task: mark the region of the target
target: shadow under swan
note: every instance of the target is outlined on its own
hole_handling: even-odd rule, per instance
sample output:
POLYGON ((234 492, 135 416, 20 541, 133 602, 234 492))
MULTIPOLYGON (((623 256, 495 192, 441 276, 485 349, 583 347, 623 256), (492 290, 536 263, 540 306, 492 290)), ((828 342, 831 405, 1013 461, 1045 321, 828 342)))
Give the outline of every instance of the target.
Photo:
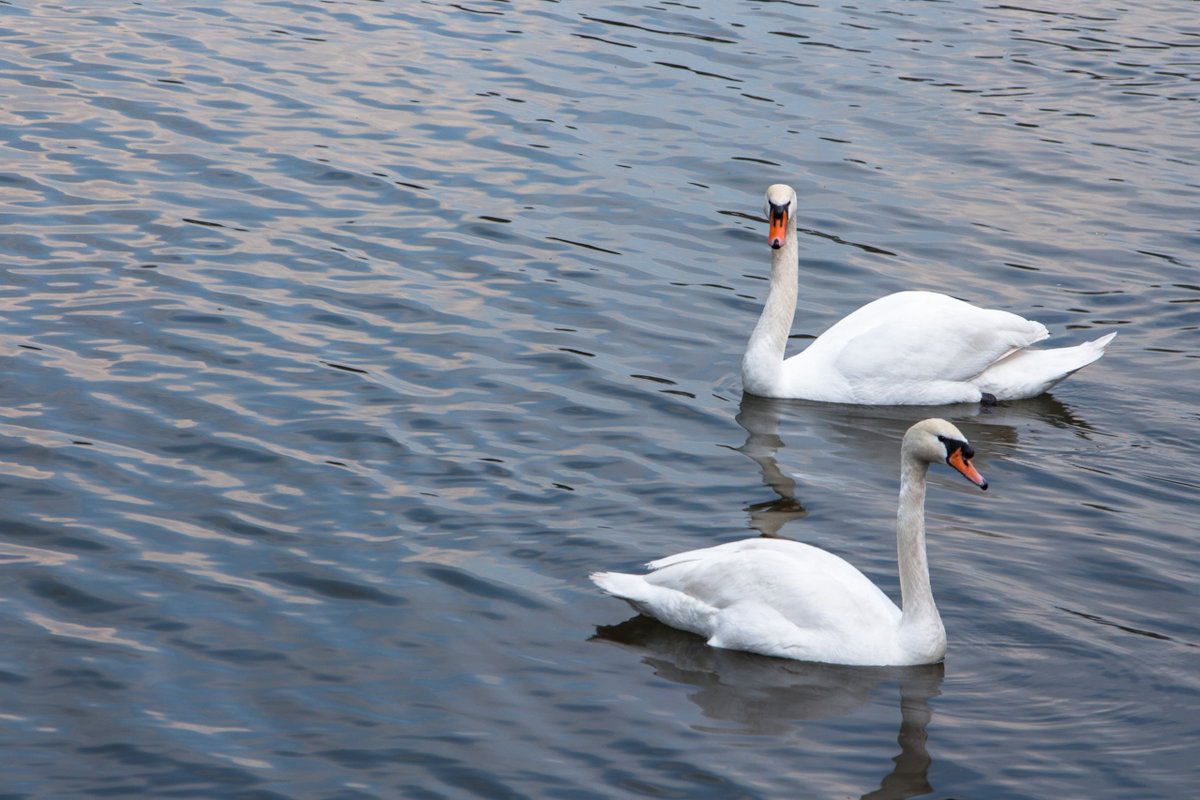
POLYGON ((617 625, 597 627, 593 640, 611 643, 642 652, 642 661, 653 669, 655 675, 676 684, 696 689, 688 697, 707 719, 735 724, 744 734, 784 736, 800 722, 832 719, 881 701, 871 697, 887 684, 898 683, 900 723, 897 739, 899 748, 891 770, 881 780, 879 788, 863 795, 864 800, 899 800, 932 792, 927 776, 931 761, 927 751, 927 729, 933 714, 928 702, 939 694, 944 675, 943 663, 906 667, 862 667, 795 661, 709 647, 701 637, 672 628, 641 614, 617 625))

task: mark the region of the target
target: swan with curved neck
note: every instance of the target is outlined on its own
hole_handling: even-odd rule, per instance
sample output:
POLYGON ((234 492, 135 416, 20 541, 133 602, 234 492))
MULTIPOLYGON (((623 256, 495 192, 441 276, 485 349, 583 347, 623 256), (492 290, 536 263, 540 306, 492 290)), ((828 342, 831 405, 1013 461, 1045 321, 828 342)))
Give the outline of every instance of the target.
POLYGON ((903 439, 901 450, 901 483, 897 521, 897 552, 902 604, 898 608, 880 589, 852 565, 827 551, 796 541, 771 538, 746 539, 674 555, 648 563, 648 575, 596 572, 589 577, 602 589, 668 625, 704 636, 711 646, 792 659, 850 665, 910 665, 940 662, 946 651, 946 634, 932 594, 927 560, 923 509, 927 467, 942 460, 984 490, 988 484, 970 462, 975 452, 956 427, 942 419, 927 419, 910 427, 903 439))
POLYGON ((1050 335, 1044 325, 1002 310, 983 309, 940 293, 907 290, 882 297, 860 308, 833 325, 798 354, 785 359, 785 349, 796 306, 798 283, 797 196, 791 187, 777 183, 767 189, 765 209, 773 258, 770 284, 763 311, 750 338, 742 364, 743 387, 748 393, 761 396, 871 405, 941 404, 1022 399, 1039 395, 1079 369, 1100 358, 1115 332, 1073 347, 1034 350, 1026 348, 1050 335))

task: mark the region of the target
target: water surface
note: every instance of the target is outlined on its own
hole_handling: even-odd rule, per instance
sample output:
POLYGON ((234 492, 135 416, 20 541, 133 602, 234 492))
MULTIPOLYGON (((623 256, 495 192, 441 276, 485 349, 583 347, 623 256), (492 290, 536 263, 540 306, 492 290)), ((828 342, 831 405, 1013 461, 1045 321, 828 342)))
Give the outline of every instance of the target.
POLYGON ((1200 25, 1177 4, 1091 4, 1067 13, 1015 4, 895 3, 252 3, 6 3, 0 19, 0 343, 0 610, 5 798, 782 797, 1177 798, 1194 792, 1198 717, 1197 387, 1200 25), (951 641, 945 664, 904 670, 835 668, 715 651, 597 594, 586 573, 765 531, 839 552, 896 595, 893 533, 898 439, 912 421, 937 412, 969 435, 992 487, 986 495, 943 471, 933 477, 927 508, 934 587, 951 641), (1119 331, 1107 356, 1044 397, 994 408, 866 409, 742 397, 738 362, 767 286, 763 189, 782 180, 801 193, 802 275, 794 348, 859 304, 897 288, 931 288, 1040 319, 1065 344, 1119 331))

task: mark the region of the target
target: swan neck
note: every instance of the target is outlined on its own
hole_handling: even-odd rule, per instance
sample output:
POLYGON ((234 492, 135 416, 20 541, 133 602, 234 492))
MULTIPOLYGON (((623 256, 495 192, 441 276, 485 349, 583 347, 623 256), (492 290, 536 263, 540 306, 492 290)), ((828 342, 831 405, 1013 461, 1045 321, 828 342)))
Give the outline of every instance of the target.
POLYGON ((937 628, 942 627, 931 589, 925 541, 924 502, 928 463, 906 455, 902 462, 900 495, 897 522, 897 553, 902 602, 902 618, 905 624, 915 624, 936 621, 937 628))
POLYGON ((781 374, 786 347, 795 312, 798 286, 798 245, 793 221, 781 247, 772 251, 772 266, 769 289, 761 315, 749 341, 743 363, 743 376, 745 388, 753 393, 768 395, 773 393, 769 389, 777 383, 781 374))

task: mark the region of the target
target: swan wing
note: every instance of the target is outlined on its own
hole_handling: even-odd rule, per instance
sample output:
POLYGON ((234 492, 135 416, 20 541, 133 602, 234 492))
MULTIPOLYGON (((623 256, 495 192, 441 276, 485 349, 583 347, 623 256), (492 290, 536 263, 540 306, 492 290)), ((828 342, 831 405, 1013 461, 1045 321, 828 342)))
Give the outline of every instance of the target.
POLYGON ((815 547, 794 541, 762 538, 744 540, 674 555, 648 564, 651 571, 643 576, 603 573, 592 577, 603 589, 630 602, 638 610, 672 626, 705 636, 713 646, 807 660, 852 662, 855 655, 842 652, 849 642, 870 642, 874 646, 892 643, 901 612, 892 601, 856 568, 839 557, 815 547))
POLYGON ((939 293, 911 291, 892 294, 867 304, 833 325, 798 356, 797 368, 809 375, 814 368, 826 372, 833 384, 845 387, 848 401, 871 403, 940 403, 978 400, 978 391, 967 383, 998 361, 1048 336, 1048 330, 1041 324, 1002 310, 984 309, 939 293))
POLYGON ((930 380, 967 380, 982 372, 995 362, 1020 349, 1047 338, 1048 332, 1043 325, 1006 311, 981 308, 945 295, 926 292, 904 292, 887 296, 865 306, 843 321, 854 319, 854 325, 846 329, 842 346, 836 357, 837 366, 852 379, 863 380, 882 375, 891 381, 907 379, 930 380))

